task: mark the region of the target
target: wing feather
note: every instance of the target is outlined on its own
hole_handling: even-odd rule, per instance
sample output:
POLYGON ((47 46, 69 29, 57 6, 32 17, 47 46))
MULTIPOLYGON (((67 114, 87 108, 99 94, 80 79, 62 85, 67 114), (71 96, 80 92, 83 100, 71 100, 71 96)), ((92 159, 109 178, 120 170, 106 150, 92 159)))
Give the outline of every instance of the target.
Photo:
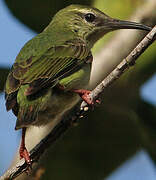
MULTIPOLYGON (((6 102, 10 103, 11 102, 7 101, 7 97, 11 97, 11 95, 10 94, 15 92, 19 89, 21 85, 25 84, 29 84, 29 87, 27 91, 27 95, 31 95, 31 94, 35 93, 41 89, 50 85, 51 86, 53 87, 57 83, 59 79, 70 73, 70 71, 72 72, 82 65, 85 61, 86 57, 88 56, 90 52, 82 42, 78 42, 76 46, 74 42, 69 42, 64 45, 54 46, 49 47, 40 54, 33 54, 35 53, 30 54, 28 58, 26 59, 20 58, 20 54, 22 54, 22 50, 27 51, 23 48, 21 51, 19 55, 18 55, 10 73, 7 80, 5 89, 6 95, 6 102)), ((12 104, 14 104, 14 99, 12 99, 12 104)), ((12 109, 12 106, 8 106, 11 107, 12 109)))

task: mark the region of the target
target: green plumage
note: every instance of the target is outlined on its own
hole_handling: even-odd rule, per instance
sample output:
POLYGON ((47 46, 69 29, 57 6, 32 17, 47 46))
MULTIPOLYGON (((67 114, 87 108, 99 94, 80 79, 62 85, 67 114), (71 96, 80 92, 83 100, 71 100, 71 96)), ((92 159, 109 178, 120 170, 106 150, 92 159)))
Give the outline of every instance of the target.
POLYGON ((31 125, 40 126, 52 121, 56 124, 62 115, 76 104, 79 98, 79 96, 71 90, 78 89, 82 89, 87 88, 90 76, 91 67, 90 63, 92 59, 91 49, 96 41, 109 31, 125 28, 126 29, 137 29, 150 30, 150 28, 141 24, 124 21, 115 20, 106 15, 102 12, 94 8, 78 5, 71 5, 59 11, 55 16, 47 28, 41 33, 25 44, 18 55, 7 78, 5 90, 6 96, 6 104, 7 110, 12 109, 17 118, 16 129, 27 127, 31 125))
MULTIPOLYGON (((47 106, 48 101, 55 92, 58 91, 57 86, 54 91, 52 88, 59 84, 63 86, 65 92, 68 87, 69 83, 71 88, 76 88, 78 84, 80 84, 84 77, 79 76, 82 70, 81 67, 83 66, 87 66, 87 70, 89 74, 90 68, 90 64, 85 63, 85 59, 90 55, 88 50, 84 44, 80 41, 78 45, 75 45, 71 38, 69 42, 64 41, 63 44, 55 45, 55 42, 51 41, 51 45, 48 40, 47 42, 48 37, 47 33, 43 31, 39 36, 45 42, 40 44, 44 47, 38 51, 37 46, 39 40, 38 36, 28 42, 21 51, 17 57, 15 62, 12 68, 12 71, 8 77, 6 84, 6 92, 9 96, 13 93, 17 92, 17 96, 7 102, 11 105, 13 101, 17 100, 16 104, 13 104, 13 110, 17 105, 19 109, 18 111, 16 129, 23 127, 28 126, 32 124, 40 125, 45 123, 43 118, 42 122, 39 121, 38 115, 40 111, 45 111, 45 117, 47 112, 46 104, 47 106), (13 84, 13 79, 19 82, 13 84), (28 92, 29 96, 25 96, 25 92, 28 92), (65 80, 70 78, 70 83, 65 80), (28 52, 29 56, 25 53, 28 52), (74 81, 72 86, 72 80, 74 81)), ((51 103, 52 112, 57 110, 52 107, 53 103, 51 103)), ((59 104, 63 103, 60 100, 59 104)), ((87 82, 89 79, 88 75, 87 82)), ((61 100, 64 101, 64 99, 61 100)))

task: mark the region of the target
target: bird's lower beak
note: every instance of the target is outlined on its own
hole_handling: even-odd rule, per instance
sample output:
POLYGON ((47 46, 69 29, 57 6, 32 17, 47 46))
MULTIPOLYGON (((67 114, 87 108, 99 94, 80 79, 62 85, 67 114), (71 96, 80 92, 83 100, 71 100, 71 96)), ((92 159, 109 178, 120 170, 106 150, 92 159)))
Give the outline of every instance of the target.
POLYGON ((134 22, 127 21, 115 19, 112 19, 114 20, 108 22, 107 27, 113 30, 122 29, 138 29, 143 30, 150 31, 152 28, 142 24, 134 22))

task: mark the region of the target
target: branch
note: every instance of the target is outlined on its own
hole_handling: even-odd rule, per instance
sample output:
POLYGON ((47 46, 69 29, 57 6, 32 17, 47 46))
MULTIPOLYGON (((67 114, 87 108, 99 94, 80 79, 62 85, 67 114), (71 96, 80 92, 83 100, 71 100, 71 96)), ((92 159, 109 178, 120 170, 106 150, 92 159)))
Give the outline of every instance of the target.
MULTIPOLYGON (((76 108, 78 107, 74 107, 72 111, 65 116, 59 124, 55 126, 55 128, 30 151, 30 156, 32 160, 32 163, 37 162, 41 156, 49 147, 51 145, 71 127, 72 127, 75 122, 76 122, 85 115, 86 115, 91 108, 87 106, 86 102, 82 102, 79 109, 76 108)), ((156 25, 136 47, 112 72, 90 93, 91 97, 94 101, 96 99, 104 92, 105 88, 109 87, 112 83, 122 75, 127 69, 135 64, 135 62, 140 55, 155 41, 156 37, 156 25)), ((6 171, 6 172, 0 179, 0 180, 13 179, 15 178, 27 170, 27 165, 24 160, 25 159, 22 159, 12 168, 6 171)))
MULTIPOLYGON (((91 78, 90 85, 91 89, 95 88, 106 76, 112 72, 115 67, 120 63, 122 59, 128 55, 132 50, 142 39, 145 35, 146 32, 142 31, 134 30, 130 30, 126 29, 128 30, 121 30, 117 32, 115 32, 115 35, 95 53, 94 58, 94 60, 92 64, 91 78)), ((149 0, 147 1, 142 1, 145 2, 140 5, 132 15, 130 19, 129 20, 131 21, 140 22, 140 23, 148 25, 152 27, 156 24, 156 15, 155 11, 156 7, 156 0, 149 0)))

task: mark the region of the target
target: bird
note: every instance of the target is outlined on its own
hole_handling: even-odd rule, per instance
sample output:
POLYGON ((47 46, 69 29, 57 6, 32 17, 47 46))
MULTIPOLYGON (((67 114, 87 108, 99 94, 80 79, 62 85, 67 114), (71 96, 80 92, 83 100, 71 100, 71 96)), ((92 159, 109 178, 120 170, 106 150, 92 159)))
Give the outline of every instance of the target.
POLYGON ((80 97, 89 105, 93 105, 95 103, 89 98, 90 90, 88 90, 88 86, 93 58, 91 50, 95 43, 106 34, 109 32, 120 29, 138 29, 148 31, 152 28, 139 23, 121 20, 114 18, 112 18, 96 8, 88 6, 73 4, 75 5, 70 5, 60 10, 56 13, 47 27, 40 33, 26 43, 17 56, 8 76, 6 81, 5 90, 6 109, 7 111, 11 110, 17 118, 16 123, 15 130, 22 129, 22 137, 19 152, 20 158, 24 158, 27 164, 31 166, 31 158, 25 144, 25 137, 26 129, 31 126, 43 126, 53 121, 55 127, 61 120, 61 117, 75 105, 79 101, 80 97))

